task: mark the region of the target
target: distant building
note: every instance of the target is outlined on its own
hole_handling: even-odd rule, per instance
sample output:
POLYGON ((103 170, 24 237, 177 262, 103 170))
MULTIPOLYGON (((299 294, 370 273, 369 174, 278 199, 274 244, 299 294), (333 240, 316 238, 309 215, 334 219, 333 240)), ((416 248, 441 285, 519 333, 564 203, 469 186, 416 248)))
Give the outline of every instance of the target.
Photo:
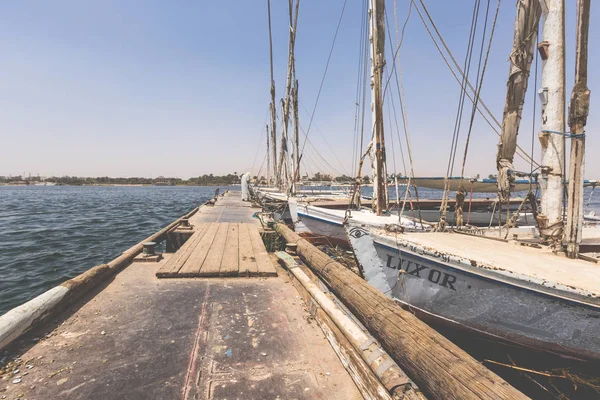
POLYGON ((166 178, 162 176, 160 176, 155 179, 154 178, 153 185, 156 186, 173 186, 176 184, 175 183, 174 179, 170 178, 166 178))

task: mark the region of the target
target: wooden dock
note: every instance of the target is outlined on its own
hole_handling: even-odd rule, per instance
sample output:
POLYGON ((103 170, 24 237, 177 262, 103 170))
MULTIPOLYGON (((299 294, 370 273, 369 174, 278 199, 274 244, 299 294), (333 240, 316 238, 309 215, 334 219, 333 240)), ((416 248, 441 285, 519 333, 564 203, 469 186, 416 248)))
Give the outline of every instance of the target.
POLYGON ((160 278, 221 277, 246 276, 277 276, 276 271, 263 243, 259 231, 260 225, 257 219, 252 217, 255 211, 248 202, 242 202, 240 198, 227 192, 222 198, 221 196, 213 207, 205 207, 190 220, 190 224, 194 227, 194 233, 176 253, 157 271, 156 276, 160 278))
MULTIPOLYGON (((84 296, 62 312, 14 342, 7 358, 11 363, 2 379, 1 397, 35 399, 236 399, 311 399, 362 400, 361 392, 320 327, 310 322, 312 316, 286 273, 268 279, 228 276, 235 271, 267 271, 261 260, 265 246, 260 246, 259 223, 252 215, 259 210, 237 200, 238 192, 219 198, 215 207, 203 206, 189 221, 195 228, 193 236, 176 253, 166 253, 160 262, 134 262, 84 296), (208 279, 157 279, 157 273, 176 261, 182 266, 200 265, 199 271, 217 270, 228 278, 212 277, 208 279), (242 259, 253 251, 257 261, 242 259), (194 264, 194 259, 203 257, 203 263, 194 264), (216 234, 214 240, 207 241, 211 232, 216 234)), ((272 274, 277 268, 269 258, 272 274)))

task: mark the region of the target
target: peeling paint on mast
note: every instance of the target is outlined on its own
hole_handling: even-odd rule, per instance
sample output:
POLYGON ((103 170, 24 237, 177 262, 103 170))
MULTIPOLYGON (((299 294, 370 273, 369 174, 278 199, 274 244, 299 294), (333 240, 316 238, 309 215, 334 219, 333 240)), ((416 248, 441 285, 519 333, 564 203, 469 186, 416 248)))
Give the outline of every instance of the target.
POLYGON ((579 245, 582 239, 583 207, 583 183, 585 167, 585 135, 584 130, 589 113, 590 99, 590 91, 587 86, 588 56, 588 43, 591 0, 578 0, 577 21, 577 43, 575 77, 575 85, 572 92, 569 110, 569 124, 572 136, 571 141, 571 150, 569 174, 568 200, 565 237, 567 257, 577 258, 579 254, 579 245))
POLYGON ((563 198, 563 179, 564 173, 562 163, 564 156, 565 139, 563 135, 549 132, 565 132, 565 64, 564 41, 565 29, 564 0, 540 0, 543 10, 543 40, 539 45, 542 60, 542 79, 540 93, 542 105, 542 131, 539 137, 542 150, 542 157, 540 181, 542 191, 541 206, 541 214, 537 217, 542 237, 552 241, 556 244, 562 240, 563 222, 562 202, 563 198))
POLYGON ((384 138, 382 82, 383 70, 385 63, 384 56, 385 34, 384 27, 385 5, 385 0, 370 0, 369 16, 370 38, 371 60, 372 129, 373 138, 370 157, 371 156, 373 171, 373 209, 377 215, 382 215, 388 207, 387 178, 385 155, 385 143, 384 138))

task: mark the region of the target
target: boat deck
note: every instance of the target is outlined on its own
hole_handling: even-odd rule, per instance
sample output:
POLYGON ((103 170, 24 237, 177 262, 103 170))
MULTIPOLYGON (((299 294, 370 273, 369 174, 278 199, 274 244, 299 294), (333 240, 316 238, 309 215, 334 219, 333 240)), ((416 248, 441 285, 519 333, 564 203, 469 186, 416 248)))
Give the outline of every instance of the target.
MULTIPOLYGON (((47 399, 61 398, 78 399, 314 399, 362 399, 356 386, 318 325, 310 322, 310 314, 296 289, 285 274, 271 278, 243 277, 200 279, 158 279, 155 274, 180 255, 179 251, 165 256, 160 262, 135 262, 44 325, 31 331, 12 345, 9 358, 15 360, 19 372, 4 374, 1 395, 6 398, 47 399), (12 383, 14 376, 21 380, 12 383)), ((226 244, 234 228, 256 229, 256 223, 250 219, 254 210, 246 206, 236 206, 237 202, 227 196, 218 200, 222 205, 202 208, 191 224, 205 223, 205 229, 217 229, 216 241, 222 229, 226 244)), ((279 268, 271 261, 271 269, 279 268)))
POLYGON ((511 274, 525 276, 534 279, 547 287, 575 291, 597 302, 600 297, 600 268, 597 264, 577 259, 570 259, 554 254, 548 250, 528 247, 512 243, 494 240, 477 236, 452 233, 405 233, 396 237, 410 243, 469 260, 471 265, 507 275, 511 274))

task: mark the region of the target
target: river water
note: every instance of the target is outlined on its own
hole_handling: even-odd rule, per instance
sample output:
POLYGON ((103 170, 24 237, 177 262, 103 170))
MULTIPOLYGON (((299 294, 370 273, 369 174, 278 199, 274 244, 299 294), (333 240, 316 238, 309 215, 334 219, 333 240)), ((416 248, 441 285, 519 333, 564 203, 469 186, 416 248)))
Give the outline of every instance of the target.
POLYGON ((96 265, 110 261, 124 251, 210 198, 214 195, 215 187, 167 187, 59 186, 0 186, 0 315, 12 308, 77 275, 96 265))

